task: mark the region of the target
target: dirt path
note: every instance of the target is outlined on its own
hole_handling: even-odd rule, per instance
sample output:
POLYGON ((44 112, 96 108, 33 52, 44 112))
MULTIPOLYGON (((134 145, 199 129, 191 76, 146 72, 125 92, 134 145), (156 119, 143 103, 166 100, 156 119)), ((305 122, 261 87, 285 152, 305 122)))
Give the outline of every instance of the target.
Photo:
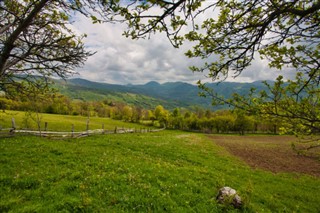
POLYGON ((291 149, 291 142, 295 140, 295 137, 289 136, 243 136, 221 135, 210 135, 209 137, 217 144, 226 148, 229 152, 245 161, 249 165, 254 168, 259 168, 271 171, 276 173, 279 172, 293 172, 307 174, 320 177, 320 161, 316 159, 299 155, 291 149))

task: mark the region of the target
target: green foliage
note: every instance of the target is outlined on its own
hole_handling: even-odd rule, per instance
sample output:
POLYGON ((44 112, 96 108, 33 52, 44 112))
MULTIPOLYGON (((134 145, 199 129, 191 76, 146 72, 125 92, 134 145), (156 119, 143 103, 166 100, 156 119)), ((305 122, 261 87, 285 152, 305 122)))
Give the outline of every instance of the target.
POLYGON ((238 110, 236 110, 236 118, 234 122, 235 130, 240 132, 241 135, 244 135, 245 132, 253 129, 253 120, 249 118, 249 117, 245 115, 245 112, 238 110))
MULTIPOLYGON (((251 89, 249 95, 243 95, 235 93, 232 98, 226 99, 210 88, 203 84, 199 83, 200 88, 204 90, 204 95, 214 98, 214 104, 226 104, 240 111, 244 111, 248 115, 255 116, 256 121, 259 119, 274 126, 273 133, 292 134, 302 138, 310 138, 306 140, 303 139, 300 141, 305 143, 310 142, 309 146, 304 147, 305 150, 319 147, 320 119, 319 120, 320 110, 320 88, 315 77, 311 79, 306 78, 302 73, 297 73, 296 79, 285 82, 282 76, 279 76, 276 81, 272 83, 265 81, 266 89, 257 93, 255 89, 251 89)), ((243 120, 241 114, 238 121, 249 127, 256 122, 248 120, 243 120)))
MULTIPOLYGON (((178 129, 196 131, 200 131, 210 133, 233 133, 238 132, 241 134, 248 133, 270 133, 268 132, 278 133, 279 128, 287 127, 284 122, 280 122, 266 117, 249 115, 242 113, 235 113, 229 110, 212 112, 195 106, 191 112, 185 109, 176 108, 171 112, 165 109, 163 106, 159 105, 153 110, 147 110, 142 108, 105 101, 101 102, 92 102, 72 101, 65 97, 57 94, 46 95, 44 100, 39 96, 36 105, 29 101, 23 102, 2 98, 4 115, 8 117, 7 120, 10 121, 10 114, 22 114, 18 112, 12 112, 7 109, 16 109, 25 111, 23 119, 19 119, 23 125, 17 128, 30 128, 35 129, 34 125, 34 121, 38 121, 38 125, 37 129, 40 129, 39 124, 43 125, 51 119, 46 113, 67 115, 64 118, 74 118, 83 116, 84 119, 97 117, 104 118, 108 118, 136 123, 147 123, 154 126, 166 127, 170 129, 178 129)), ((68 125, 72 125, 68 120, 68 125)), ((56 114, 55 117, 59 118, 56 114)))
POLYGON ((168 122, 169 113, 162 107, 164 106, 159 105, 155 108, 154 113, 155 119, 159 121, 161 126, 166 126, 168 122))
POLYGON ((52 76, 58 76, 64 78, 74 74, 74 69, 82 65, 85 60, 94 53, 85 51, 84 46, 81 40, 84 36, 77 35, 70 29, 68 20, 69 16, 68 12, 70 5, 60 1, 48 2, 44 0, 30 1, 5 0, 1 2, 1 6, 0 15, 1 19, 0 40, 1 51, 0 54, 0 89, 8 94, 14 90, 27 93, 32 94, 32 90, 28 91, 21 83, 21 79, 36 88, 45 88, 50 82, 47 80, 52 76), (40 78, 41 84, 37 84, 40 78))
POLYGON ((20 137, 0 139, 0 165, 1 169, 0 180, 0 208, 2 212, 40 212, 55 211, 72 212, 76 211, 87 212, 98 212, 102 211, 119 212, 146 212, 150 211, 159 212, 167 211, 174 212, 225 212, 227 207, 220 206, 214 201, 219 188, 227 185, 236 189, 245 202, 242 210, 227 209, 233 212, 318 212, 319 197, 315 196, 319 190, 319 179, 307 176, 298 176, 291 174, 275 174, 258 170, 253 170, 201 135, 170 131, 164 131, 158 133, 96 136, 74 140, 59 141, 33 137, 20 137))
POLYGON ((123 113, 123 119, 126 121, 132 121, 133 119, 133 109, 131 107, 127 106, 126 105, 123 109, 122 115, 123 113))

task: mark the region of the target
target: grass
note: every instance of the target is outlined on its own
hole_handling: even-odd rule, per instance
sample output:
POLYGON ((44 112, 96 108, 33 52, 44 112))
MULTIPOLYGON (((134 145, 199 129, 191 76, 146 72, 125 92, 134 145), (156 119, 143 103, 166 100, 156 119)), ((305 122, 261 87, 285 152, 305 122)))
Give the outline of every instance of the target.
MULTIPOLYGON (((40 115, 42 128, 44 129, 44 123, 47 122, 48 124, 48 130, 53 131, 71 131, 73 124, 75 131, 85 131, 87 123, 88 118, 82 116, 62 115, 48 114, 42 113, 40 115)), ((26 113, 21 111, 14 111, 6 110, 6 113, 0 112, 0 126, 3 128, 8 128, 12 127, 11 119, 14 117, 17 129, 25 128, 27 127, 33 129, 37 129, 35 120, 26 113)), ((127 123, 119 120, 115 120, 108 118, 90 117, 89 122, 89 129, 101 129, 103 123, 105 129, 113 130, 117 127, 134 128, 146 128, 145 126, 133 123, 127 123)), ((36 114, 32 114, 33 118, 36 114)))
POLYGON ((320 180, 310 176, 300 176, 288 173, 275 174, 260 170, 253 170, 236 158, 227 153, 223 148, 216 145, 204 135, 174 131, 163 131, 159 133, 111 135, 104 135, 60 141, 34 137, 17 137, 0 139, 0 212, 150 212, 271 212, 318 212, 320 200, 319 194, 320 186, 320 180), (218 189, 223 186, 229 186, 235 188, 244 200, 245 204, 244 208, 240 210, 229 209, 225 206, 218 205, 215 200, 218 189))

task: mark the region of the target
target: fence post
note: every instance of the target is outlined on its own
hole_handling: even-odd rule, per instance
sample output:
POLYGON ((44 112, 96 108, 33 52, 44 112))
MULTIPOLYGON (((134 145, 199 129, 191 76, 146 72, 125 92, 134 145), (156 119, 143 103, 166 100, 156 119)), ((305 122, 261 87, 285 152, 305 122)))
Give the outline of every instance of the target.
POLYGON ((114 132, 116 135, 117 131, 117 127, 116 126, 114 132))
POLYGON ((89 132, 88 133, 89 130, 89 117, 87 120, 86 127, 87 135, 89 132))
POLYGON ((45 127, 44 131, 47 131, 48 122, 45 122, 45 127))
POLYGON ((71 128, 72 136, 73 138, 74 136, 74 124, 72 124, 72 130, 71 128))
POLYGON ((15 131, 14 131, 16 128, 15 120, 13 117, 11 121, 12 123, 12 127, 10 131, 10 133, 11 135, 15 133, 15 131))
POLYGON ((12 118, 12 129, 14 129, 15 131, 16 127, 15 120, 16 119, 12 118))
POLYGON ((105 134, 104 123, 102 125, 102 131, 103 129, 102 134, 105 134))

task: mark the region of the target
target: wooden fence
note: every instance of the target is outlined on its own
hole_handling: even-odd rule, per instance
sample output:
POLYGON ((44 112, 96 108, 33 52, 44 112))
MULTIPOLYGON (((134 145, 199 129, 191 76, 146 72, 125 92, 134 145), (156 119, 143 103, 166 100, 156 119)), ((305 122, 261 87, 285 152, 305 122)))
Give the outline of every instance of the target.
POLYGON ((48 124, 46 121, 44 130, 38 130, 18 129, 16 128, 15 121, 16 120, 12 119, 12 127, 10 128, 1 128, 0 126, 0 137, 9 137, 25 135, 34 135, 42 137, 59 138, 76 138, 83 137, 91 135, 112 134, 138 133, 143 133, 156 132, 164 130, 165 128, 160 129, 140 128, 133 128, 115 127, 115 128, 111 130, 105 129, 103 123, 102 125, 102 129, 89 130, 89 124, 87 123, 85 131, 82 131, 78 132, 74 131, 75 127, 72 123, 71 130, 72 131, 66 131, 62 132, 56 131, 47 131, 48 124))

